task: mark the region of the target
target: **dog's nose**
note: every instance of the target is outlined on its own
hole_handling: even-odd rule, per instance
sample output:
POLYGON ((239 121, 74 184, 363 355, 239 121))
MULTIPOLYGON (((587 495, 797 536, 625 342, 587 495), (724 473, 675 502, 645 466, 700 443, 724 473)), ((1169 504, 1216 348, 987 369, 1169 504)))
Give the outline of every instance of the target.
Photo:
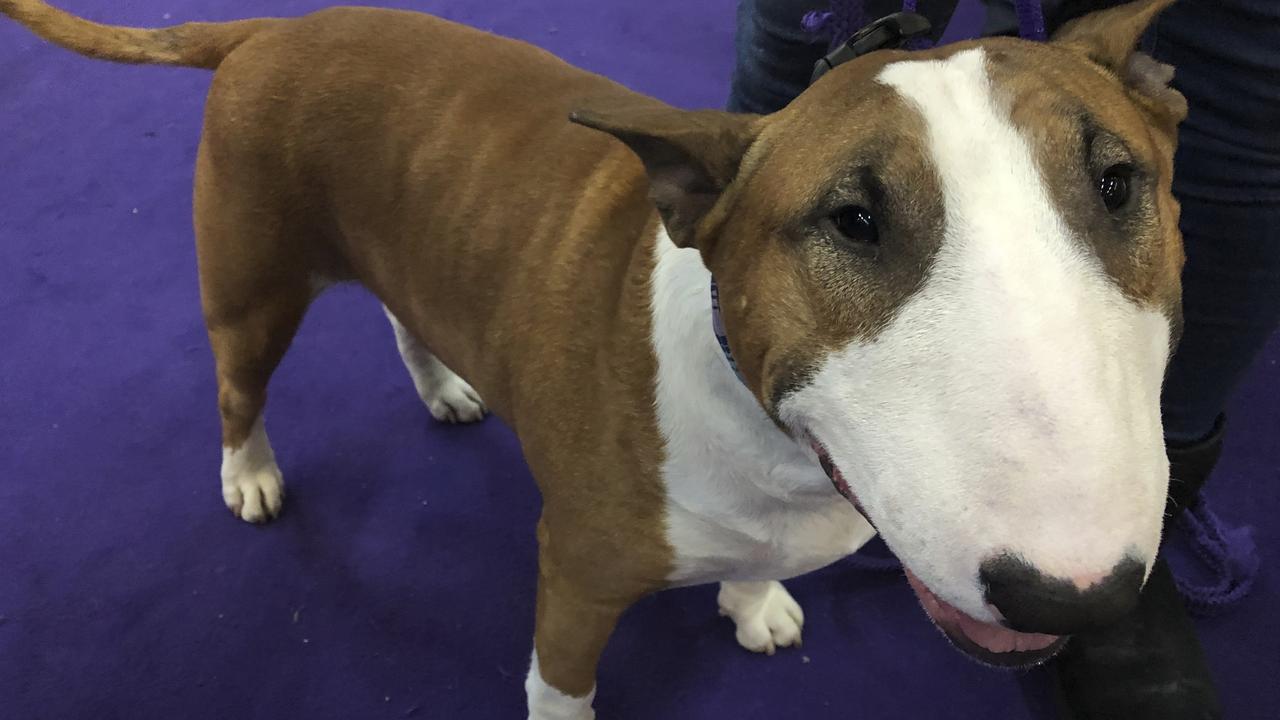
POLYGON ((1017 556, 1001 555, 986 561, 981 565, 979 575, 985 589, 985 599, 997 609, 1011 628, 1018 631, 1062 635, 1103 627, 1116 621, 1134 609, 1145 577, 1145 564, 1128 556, 1107 573, 1071 578, 1062 578, 1047 576, 1017 556))

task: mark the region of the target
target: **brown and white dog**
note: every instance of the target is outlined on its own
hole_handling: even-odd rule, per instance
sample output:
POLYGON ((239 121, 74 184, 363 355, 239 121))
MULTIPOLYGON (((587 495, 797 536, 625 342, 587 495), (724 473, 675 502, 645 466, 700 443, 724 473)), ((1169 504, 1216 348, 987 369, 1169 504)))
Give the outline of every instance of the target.
POLYGON ((337 8, 304 17, 140 30, 91 24, 34 0, 0 0, 0 10, 56 44, 106 60, 216 67, 196 169, 195 219, 203 305, 216 362, 223 433, 222 497, 240 519, 261 523, 280 512, 284 484, 261 420, 268 381, 312 299, 330 282, 360 281, 383 301, 416 388, 437 419, 471 421, 490 407, 516 430, 543 496, 535 646, 527 687, 531 718, 591 718, 595 663, 622 610, 645 594, 667 587, 720 581, 719 601, 744 647, 765 653, 800 640, 803 614, 779 582, 849 555, 878 531, 902 561, 927 613, 960 648, 994 665, 1038 662, 1061 645, 1061 635, 1106 623, 1132 607, 1159 544, 1168 473, 1158 405, 1163 372, 1179 327, 1182 248, 1170 183, 1176 128, 1186 109, 1165 68, 1132 51, 1140 34, 1169 0, 1145 0, 1078 19, 1046 44, 991 38, 918 53, 878 52, 834 69, 779 114, 763 117, 675 109, 574 68, 535 48, 416 13, 337 8), (740 382, 713 334, 712 276, 740 382))

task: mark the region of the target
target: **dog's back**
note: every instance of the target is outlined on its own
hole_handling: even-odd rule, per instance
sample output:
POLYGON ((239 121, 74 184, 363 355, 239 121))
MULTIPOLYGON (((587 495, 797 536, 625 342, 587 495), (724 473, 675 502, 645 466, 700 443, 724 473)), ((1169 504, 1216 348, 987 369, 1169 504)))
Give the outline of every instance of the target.
MULTIPOLYGON (((541 315, 540 326, 582 328, 595 314, 591 309, 566 307, 555 295, 557 280, 529 272, 554 257, 581 293, 581 283, 601 282, 599 296, 622 283, 597 272, 604 264, 625 273, 635 238, 651 215, 639 162, 617 142, 568 122, 569 113, 582 98, 620 92, 611 81, 573 68, 537 48, 416 13, 337 7, 261 33, 233 52, 218 70, 210 95, 197 174, 197 219, 202 255, 232 251, 238 258, 257 251, 239 232, 215 240, 229 204, 247 204, 251 214, 295 225, 273 242, 284 242, 289 263, 308 257, 309 282, 357 279, 374 291, 413 333, 458 372, 489 391, 489 399, 501 411, 512 374, 523 369, 506 365, 492 343, 524 343, 520 330, 541 315), (591 207, 622 205, 622 226, 611 231, 597 226, 599 217, 584 218, 586 226, 563 225, 585 194, 605 195, 591 207), (573 272, 572 266, 590 258, 596 272, 573 272), (561 322, 547 322, 548 313, 571 313, 561 322), (613 235, 617 243, 602 247, 597 238, 613 235)), ((512 354, 534 363, 543 354, 535 347, 512 354)))
POLYGON ((526 386, 546 388, 549 380, 539 358, 554 362, 575 347, 574 338, 536 337, 539 347, 520 347, 535 316, 542 327, 573 328, 580 334, 613 319, 601 311, 618 304, 605 296, 636 257, 634 240, 651 220, 640 164, 619 142, 567 122, 578 102, 628 93, 610 80, 578 69, 533 46, 414 12, 348 7, 332 8, 294 19, 262 19, 220 24, 193 23, 157 30, 110 27, 84 21, 36 0, 0 0, 0 9, 51 41, 83 54, 112 61, 182 65, 215 69, 196 172, 196 225, 204 306, 212 330, 265 303, 276 308, 281 327, 294 325, 320 285, 358 279, 376 293, 411 333, 486 392, 489 403, 511 419, 509 393, 526 386), (601 228, 599 214, 565 225, 586 195, 589 207, 610 207, 618 228, 601 228), (554 293, 569 287, 602 300, 591 307, 575 306, 554 293), (564 281, 527 272, 549 262, 564 270, 564 281), (591 274, 573 268, 590 258, 591 274), (525 372, 539 382, 522 383, 525 372), (599 282, 599 292, 581 285, 599 282))

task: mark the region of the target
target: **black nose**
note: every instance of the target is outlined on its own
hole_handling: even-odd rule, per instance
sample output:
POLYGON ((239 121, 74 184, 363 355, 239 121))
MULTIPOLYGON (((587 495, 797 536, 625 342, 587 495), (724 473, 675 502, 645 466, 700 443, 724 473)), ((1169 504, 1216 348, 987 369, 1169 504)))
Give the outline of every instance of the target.
POLYGON ((1134 610, 1145 575, 1145 565, 1129 556, 1117 564, 1105 578, 1084 589, 1069 579, 1046 576, 1017 556, 1002 555, 986 561, 981 565, 979 575, 984 585, 986 600, 997 608, 1012 629, 1023 632, 1064 635, 1107 626, 1134 610))

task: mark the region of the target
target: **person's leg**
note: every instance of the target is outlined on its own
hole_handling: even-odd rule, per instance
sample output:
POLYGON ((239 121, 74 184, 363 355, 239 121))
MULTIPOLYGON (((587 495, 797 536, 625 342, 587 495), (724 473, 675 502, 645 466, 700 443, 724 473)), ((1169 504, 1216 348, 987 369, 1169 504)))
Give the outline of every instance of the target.
POLYGON ((1280 135, 1274 131, 1280 120, 1280 43, 1280 6, 1264 0, 1186 0, 1173 6, 1159 22, 1152 49, 1156 58, 1177 68, 1175 83, 1189 100, 1190 113, 1181 130, 1174 189, 1182 204, 1182 225, 1188 261, 1183 275, 1185 332, 1169 369, 1163 400, 1165 433, 1172 444, 1189 444, 1210 435, 1241 378, 1280 322, 1280 135))
POLYGON ((1280 202, 1234 203, 1182 195, 1182 225, 1187 257, 1183 295, 1185 324, 1183 336, 1169 367, 1162 399, 1165 435, 1171 464, 1183 471, 1171 473, 1170 499, 1171 511, 1193 505, 1219 456, 1226 426, 1224 411, 1239 382, 1280 323, 1280 202))
POLYGON ((727 109, 732 112, 768 114, 783 108, 807 86, 814 65, 827 51, 828 42, 824 37, 806 30, 801 23, 807 13, 828 10, 830 0, 740 0, 737 13, 737 27, 735 39, 736 61, 727 109))

